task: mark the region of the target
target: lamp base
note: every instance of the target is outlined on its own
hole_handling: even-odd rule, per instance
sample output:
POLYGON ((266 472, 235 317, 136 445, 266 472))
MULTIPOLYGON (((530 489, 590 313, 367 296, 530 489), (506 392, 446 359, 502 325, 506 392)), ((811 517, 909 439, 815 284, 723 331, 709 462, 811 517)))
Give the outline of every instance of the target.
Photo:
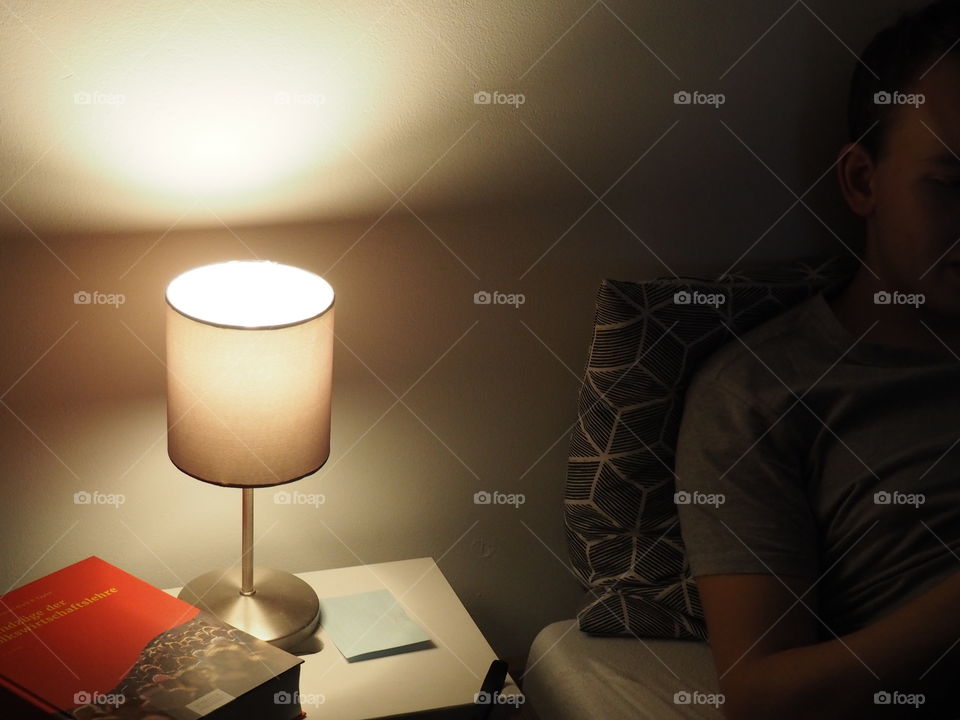
POLYGON ((180 599, 214 615, 235 627, 285 650, 289 650, 300 644, 314 633, 320 621, 319 601, 315 592, 306 582, 290 573, 266 568, 254 569, 255 593, 251 595, 241 595, 241 570, 237 568, 225 571, 220 570, 208 572, 190 581, 178 595, 180 599))

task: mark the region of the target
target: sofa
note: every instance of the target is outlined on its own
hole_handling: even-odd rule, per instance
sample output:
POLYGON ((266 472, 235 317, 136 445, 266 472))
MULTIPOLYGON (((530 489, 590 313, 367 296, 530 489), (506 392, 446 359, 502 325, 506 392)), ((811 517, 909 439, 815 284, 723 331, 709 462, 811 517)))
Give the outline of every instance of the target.
POLYGON ((656 639, 608 636, 589 636, 579 630, 576 619, 552 623, 539 632, 530 649, 523 681, 523 691, 538 720, 628 720, 656 719, 715 720, 723 717, 716 706, 719 690, 709 646, 701 641, 656 639))
POLYGON ((575 618, 549 624, 533 640, 522 681, 532 716, 545 720, 585 720, 722 718, 722 702, 697 589, 686 561, 674 497, 675 448, 687 387, 700 364, 719 347, 821 290, 830 290, 849 281, 859 262, 853 255, 802 258, 777 264, 738 268, 712 278, 662 277, 644 282, 603 280, 597 296, 594 327, 578 404, 578 420, 571 435, 564 504, 564 521, 571 569, 587 591, 575 618))

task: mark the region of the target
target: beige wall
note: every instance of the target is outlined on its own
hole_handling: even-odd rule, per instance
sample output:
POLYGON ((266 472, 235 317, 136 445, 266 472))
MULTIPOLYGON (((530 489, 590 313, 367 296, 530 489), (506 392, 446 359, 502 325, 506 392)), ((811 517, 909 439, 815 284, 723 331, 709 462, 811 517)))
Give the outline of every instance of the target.
MULTIPOLYGON (((97 79, 96 45, 69 31, 89 3, 14 3, 21 16, 78 74, 73 78, 11 15, 0 20, 0 91, 6 116, 0 126, 0 180, 0 200, 0 504, 6 511, 0 534, 0 590, 95 553, 159 585, 170 586, 237 559, 239 496, 185 477, 166 459, 163 384, 163 288, 178 272, 209 261, 257 256, 300 265, 323 274, 337 290, 333 451, 327 466, 294 488, 327 497, 319 509, 274 505, 271 490, 258 493, 259 561, 295 571, 433 555, 499 653, 521 654, 541 625, 573 614, 581 591, 566 569, 561 507, 567 441, 591 330, 593 295, 602 277, 632 279, 724 269, 742 256, 751 263, 831 250, 855 241, 858 229, 842 209, 829 168, 843 139, 843 96, 853 57, 814 15, 857 50, 894 3, 871 3, 867 11, 825 2, 796 5, 762 40, 752 45, 791 3, 628 3, 569 3, 409 3, 363 39, 360 27, 388 3, 343 3, 324 21, 299 5, 302 23, 345 23, 365 59, 387 75, 360 95, 351 138, 360 156, 316 161, 254 201, 213 199, 202 207, 107 171, 69 127, 79 111, 57 94, 97 79), (474 106, 472 92, 487 87, 521 88, 528 100, 520 110, 474 106), (675 106, 672 93, 683 88, 725 92, 728 101, 720 110, 675 106), (472 496, 480 489, 525 493, 522 508, 477 507, 472 496), (123 494, 127 502, 117 509, 74 505, 73 494, 81 490, 123 494), (525 294, 520 309, 473 304, 479 290, 525 294), (120 308, 73 304, 75 291, 124 294, 120 308), (360 162, 361 158, 398 193, 430 169, 405 202, 376 222, 395 199, 360 162), (802 206, 779 218, 822 175, 802 206), (620 183, 588 212, 598 196, 622 176, 620 183), (472 127, 449 156, 443 152, 472 127), (533 71, 516 79, 547 50, 533 71)), ((101 29, 126 18, 154 41, 150 22, 132 20, 148 3, 97 3, 101 29)), ((137 51, 137 43, 117 30, 114 59, 137 51)), ((210 19, 186 13, 183 26, 201 32, 210 19)), ((272 12, 267 38, 282 46, 278 15, 272 12)), ((184 30, 159 47, 177 49, 191 35, 184 30)), ((303 37, 290 47, 309 54, 316 45, 303 37)))
POLYGON ((636 240, 603 213, 590 214, 521 281, 518 277, 575 219, 570 208, 542 208, 536 212, 424 217, 449 250, 416 220, 403 213, 386 218, 351 248, 370 221, 171 233, 150 249, 158 237, 150 234, 47 239, 50 252, 30 236, 4 245, 1 329, 7 341, 0 377, 8 408, 0 407, 3 504, 12 510, 3 527, 0 584, 36 577, 93 553, 160 585, 178 585, 200 572, 236 562, 239 538, 239 493, 189 479, 166 457, 163 352, 163 287, 176 273, 205 262, 253 255, 303 266, 326 275, 337 291, 332 454, 325 468, 289 489, 326 496, 317 509, 275 505, 272 490, 258 491, 258 562, 296 571, 433 555, 500 653, 522 653, 539 626, 572 614, 581 591, 567 570, 561 506, 568 436, 591 329, 593 294, 603 276, 643 279, 663 272, 637 249, 636 240), (472 495, 483 489, 525 494, 521 508, 475 506, 472 495), (525 294, 521 308, 475 305, 473 294, 481 289, 525 294), (77 290, 124 294, 120 308, 73 304, 77 290), (74 505, 75 491, 124 494, 120 508, 74 505))

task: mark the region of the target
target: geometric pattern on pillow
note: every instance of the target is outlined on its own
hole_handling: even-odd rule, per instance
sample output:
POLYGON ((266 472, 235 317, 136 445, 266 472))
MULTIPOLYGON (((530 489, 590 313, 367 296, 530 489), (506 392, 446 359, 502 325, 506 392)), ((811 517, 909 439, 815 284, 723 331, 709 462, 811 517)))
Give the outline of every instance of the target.
POLYGON ((604 280, 598 293, 593 337, 578 402, 578 419, 571 436, 564 504, 565 530, 572 567, 589 592, 578 614, 579 628, 588 633, 681 639, 707 639, 699 596, 686 559, 675 502, 674 458, 685 393, 692 376, 705 358, 727 342, 803 300, 823 289, 845 282, 860 263, 851 254, 823 259, 800 259, 773 266, 744 268, 714 279, 668 277, 641 283, 604 280), (675 292, 721 294, 727 299, 719 307, 675 302, 675 292))

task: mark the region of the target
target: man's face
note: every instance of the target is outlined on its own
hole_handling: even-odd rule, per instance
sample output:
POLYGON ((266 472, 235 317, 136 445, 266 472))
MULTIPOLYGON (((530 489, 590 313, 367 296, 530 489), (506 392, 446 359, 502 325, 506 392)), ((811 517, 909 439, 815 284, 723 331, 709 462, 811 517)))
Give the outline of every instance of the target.
POLYGON ((918 107, 903 105, 898 107, 887 137, 886 153, 877 164, 871 183, 875 196, 872 232, 867 248, 867 256, 891 290, 925 294, 924 310, 947 317, 960 318, 960 164, 960 59, 950 56, 943 58, 910 92, 922 94, 926 101, 918 107))

